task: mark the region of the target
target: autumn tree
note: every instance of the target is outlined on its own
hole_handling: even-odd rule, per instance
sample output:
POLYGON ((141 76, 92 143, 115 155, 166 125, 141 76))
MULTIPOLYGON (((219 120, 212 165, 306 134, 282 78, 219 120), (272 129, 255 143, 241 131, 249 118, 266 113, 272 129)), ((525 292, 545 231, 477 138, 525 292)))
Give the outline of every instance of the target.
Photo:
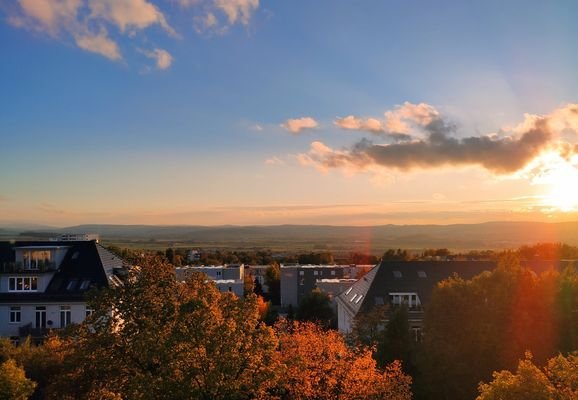
POLYGON ((506 370, 493 373, 493 380, 489 383, 480 383, 479 388, 480 394, 476 400, 516 400, 520 399, 545 400, 572 400, 578 398, 578 355, 574 354, 567 357, 560 355, 549 360, 547 366, 542 369, 534 364, 530 353, 527 353, 525 359, 520 360, 515 373, 506 370))
POLYGON ((342 335, 334 330, 325 331, 320 326, 310 323, 296 323, 277 324, 279 339, 279 360, 283 371, 272 394, 281 399, 329 399, 333 400, 346 399, 378 399, 401 400, 411 399, 411 378, 403 373, 399 363, 390 364, 383 372, 378 369, 369 349, 365 348, 351 348, 347 346, 342 335))
POLYGON ((25 400, 29 398, 34 391, 36 384, 25 376, 25 373, 22 367, 18 366, 14 359, 8 359, 0 364, 0 400, 25 400))
POLYGON ((133 271, 123 286, 103 290, 93 302, 94 314, 74 333, 75 351, 68 357, 65 370, 52 385, 53 398, 86 398, 189 399, 227 399, 259 397, 266 391, 274 375, 276 341, 272 329, 260 323, 256 296, 250 296, 243 300, 229 293, 222 293, 201 274, 193 274, 184 284, 175 280, 172 267, 158 259, 145 261, 138 271, 133 271))

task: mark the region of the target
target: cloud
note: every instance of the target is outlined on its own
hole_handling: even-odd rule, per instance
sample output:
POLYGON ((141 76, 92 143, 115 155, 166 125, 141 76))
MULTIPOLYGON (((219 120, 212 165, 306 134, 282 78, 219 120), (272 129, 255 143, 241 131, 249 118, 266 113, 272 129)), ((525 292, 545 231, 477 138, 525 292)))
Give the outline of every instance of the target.
POLYGON ((82 0, 45 0, 41 1, 35 0, 18 0, 22 13, 15 15, 9 16, 9 22, 18 27, 25 27, 39 31, 43 31, 52 35, 56 35, 63 26, 76 24, 78 10, 82 4, 82 0))
MULTIPOLYGON (((6 13, 6 20, 13 27, 46 34, 54 39, 75 43, 77 47, 115 61, 124 60, 117 36, 123 36, 131 41, 144 30, 156 26, 160 27, 171 37, 180 38, 179 34, 169 23, 167 18, 158 5, 164 3, 159 0, 14 0, 5 4, 0 0, 0 4, 6 13)), ((194 26, 198 33, 207 31, 221 34, 226 32, 230 26, 237 24, 248 26, 253 15, 259 7, 259 0, 172 0, 177 2, 184 8, 194 10, 194 26)), ((167 69, 172 63, 173 57, 165 50, 153 49, 151 58, 157 60, 157 69, 167 69)))
POLYGON ((395 141, 400 141, 411 140, 412 137, 408 133, 387 129, 385 125, 388 122, 373 118, 366 118, 364 119, 350 115, 343 118, 337 118, 333 123, 342 129, 367 132, 377 135, 390 137, 395 141))
POLYGON ((214 6, 226 14, 231 25, 239 22, 244 25, 248 25, 253 12, 259 7, 259 0, 214 0, 214 6))
POLYGON ((123 33, 128 30, 142 30, 154 24, 158 24, 167 32, 172 36, 177 36, 175 30, 168 24, 164 15, 155 5, 145 0, 89 0, 89 6, 91 13, 91 17, 100 18, 106 21, 116 24, 123 33))
POLYGON ((301 118, 293 119, 289 119, 283 124, 281 126, 290 132, 294 134, 298 134, 302 131, 306 129, 313 129, 319 126, 316 120, 310 117, 303 117, 301 118))
POLYGON ((380 120, 374 118, 370 118, 364 119, 350 115, 343 118, 338 118, 333 122, 342 129, 353 130, 368 131, 374 133, 381 133, 385 132, 384 126, 380 120))
MULTIPOLYGON (((123 59, 118 43, 109 36, 109 32, 106 26, 111 25, 117 27, 121 33, 133 37, 139 32, 155 24, 160 25, 170 36, 178 36, 174 29, 169 25, 164 15, 154 4, 146 0, 18 0, 18 7, 11 8, 7 21, 13 26, 32 31, 46 33, 52 37, 65 41, 72 38, 77 46, 81 49, 101 55, 111 60, 118 61, 123 59)), ((170 65, 172 58, 169 54, 157 53, 156 58, 158 67, 170 65)))
POLYGON ((376 168, 400 170, 427 169, 448 166, 479 166, 496 174, 511 174, 524 169, 541 155, 549 151, 555 151, 568 158, 577 152, 576 144, 562 139, 572 137, 576 140, 578 133, 578 104, 572 104, 557 110, 546 116, 526 116, 526 121, 515 129, 503 131, 498 135, 492 134, 481 136, 456 137, 457 126, 443 119, 435 108, 424 103, 416 105, 407 103, 385 114, 395 126, 413 134, 418 128, 424 136, 407 142, 388 144, 375 143, 371 140, 364 138, 349 148, 336 150, 321 142, 312 142, 309 152, 298 155, 298 160, 305 165, 312 165, 323 171, 337 167, 346 171, 368 171, 376 168))
POLYGON ((207 31, 221 34, 226 32, 229 27, 238 24, 245 26, 249 25, 252 17, 259 6, 259 0, 179 0, 180 5, 185 8, 192 7, 202 8, 204 12, 194 18, 194 26, 198 33, 207 31))
POLYGON ((91 34, 75 34, 75 41, 78 47, 91 52, 99 54, 112 60, 120 60, 122 57, 117 43, 110 39, 107 34, 106 30, 102 27, 101 32, 95 35, 91 34))
POLYGON ((389 132, 403 133, 408 134, 412 131, 412 125, 416 125, 419 127, 427 126, 435 120, 439 118, 439 113, 434 107, 425 103, 415 104, 405 102, 403 105, 397 106, 393 110, 384 112, 384 114, 386 121, 386 127, 389 132))
POLYGON ((147 57, 155 60, 158 69, 163 70, 167 69, 171 66, 173 59, 170 53, 163 49, 156 48, 151 51, 139 50, 147 57))
MULTIPOLYGON (((268 165, 284 165, 284 161, 279 158, 275 156, 265 160, 265 164, 268 165)), ((1 196, 0 199, 1 201, 1 196)))

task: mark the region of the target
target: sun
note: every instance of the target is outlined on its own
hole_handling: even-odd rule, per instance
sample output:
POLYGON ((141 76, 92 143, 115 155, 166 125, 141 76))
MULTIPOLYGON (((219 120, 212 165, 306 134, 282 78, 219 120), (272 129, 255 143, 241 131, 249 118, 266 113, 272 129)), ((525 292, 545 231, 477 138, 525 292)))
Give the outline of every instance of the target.
POLYGON ((567 212, 578 210, 578 167, 570 160, 566 160, 558 156, 556 160, 551 159, 546 168, 534 182, 544 187, 545 192, 542 198, 543 205, 549 207, 555 208, 560 211, 567 212))

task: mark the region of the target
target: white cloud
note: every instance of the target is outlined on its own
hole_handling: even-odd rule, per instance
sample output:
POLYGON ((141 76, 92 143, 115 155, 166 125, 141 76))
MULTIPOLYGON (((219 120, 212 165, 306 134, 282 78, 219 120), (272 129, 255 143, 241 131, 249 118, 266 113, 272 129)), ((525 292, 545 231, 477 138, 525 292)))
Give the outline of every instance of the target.
POLYGON ((177 36, 176 32, 168 23, 163 13, 153 4, 145 0, 89 0, 89 6, 92 17, 101 18, 109 22, 116 24, 123 33, 128 29, 142 30, 154 24, 158 24, 166 30, 171 36, 177 36))
POLYGON ((343 118, 338 118, 333 122, 342 129, 352 130, 356 130, 367 131, 375 133, 381 133, 385 131, 383 124, 380 120, 374 118, 370 118, 364 119, 350 115, 343 118))
POLYGON ((199 33, 207 31, 219 34, 225 33, 229 27, 238 24, 245 26, 249 25, 252 17, 259 6, 259 0, 179 0, 179 4, 183 7, 191 7, 202 8, 204 11, 202 15, 199 15, 194 18, 194 24, 195 30, 199 33))
POLYGON ((78 11, 82 4, 82 0, 17 0, 20 6, 23 14, 14 16, 8 20, 20 27, 27 27, 35 30, 47 32, 52 35, 56 35, 62 26, 68 25, 76 23, 77 15, 78 11))
POLYGON ((275 156, 265 160, 265 164, 268 165, 284 165, 284 161, 279 158, 275 156))
POLYGON ((299 134, 302 130, 307 129, 313 129, 318 127, 318 123, 313 118, 309 117, 303 117, 301 118, 293 119, 289 119, 283 124, 281 126, 290 132, 294 134, 299 134))
POLYGON ((163 49, 156 48, 151 51, 139 50, 147 57, 156 60, 156 65, 158 69, 163 70, 167 69, 171 66, 173 59, 170 53, 163 49))
POLYGON ((253 12, 259 7, 259 0, 214 0, 214 6, 226 14, 228 20, 231 25, 239 22, 244 25, 248 25, 253 12))
POLYGON ((94 34, 75 35, 75 41, 78 46, 79 47, 85 50, 99 54, 112 60, 120 60, 122 57, 117 43, 109 38, 105 29, 101 29, 100 33, 93 35, 94 34))
POLYGON ((402 105, 397 107, 393 110, 385 112, 386 124, 387 131, 406 134, 411 133, 411 128, 410 124, 412 123, 422 127, 427 125, 439 117, 438 111, 432 106, 426 103, 414 104, 406 102, 402 105))

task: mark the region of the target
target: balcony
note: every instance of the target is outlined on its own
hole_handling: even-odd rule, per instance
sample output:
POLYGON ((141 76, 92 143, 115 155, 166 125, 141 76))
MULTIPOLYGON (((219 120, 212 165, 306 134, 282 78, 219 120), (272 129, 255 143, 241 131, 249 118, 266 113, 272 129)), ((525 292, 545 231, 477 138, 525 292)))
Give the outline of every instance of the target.
POLYGON ((45 272, 56 271, 57 267, 56 263, 51 261, 38 261, 38 263, 29 266, 25 266, 22 262, 5 262, 0 265, 0 273, 12 273, 25 274, 29 273, 34 274, 45 272))
POLYGON ((19 328, 19 336, 22 337, 27 337, 29 336, 33 338, 40 338, 44 337, 49 333, 50 329, 50 328, 43 327, 45 328, 33 328, 32 323, 23 326, 19 328))

